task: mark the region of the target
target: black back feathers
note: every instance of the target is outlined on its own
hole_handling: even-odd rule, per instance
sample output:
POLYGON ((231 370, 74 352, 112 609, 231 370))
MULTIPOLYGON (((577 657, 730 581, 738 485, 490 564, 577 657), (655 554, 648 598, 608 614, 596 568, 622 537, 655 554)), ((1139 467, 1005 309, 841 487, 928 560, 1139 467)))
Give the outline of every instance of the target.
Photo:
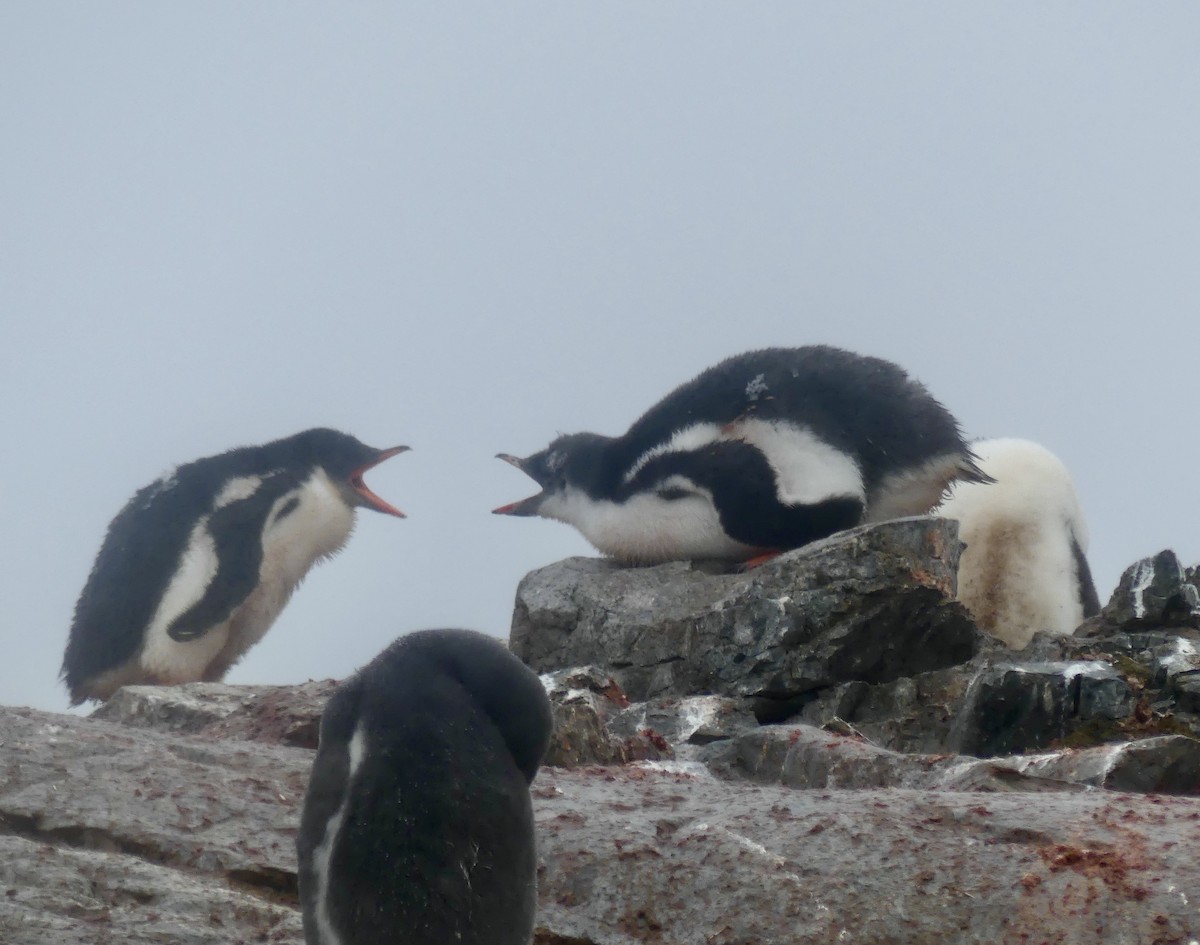
POLYGON ((467 630, 422 631, 402 638, 339 688, 327 707, 297 843, 306 938, 310 945, 389 945, 400 940, 411 945, 529 945, 534 915, 536 859, 529 788, 547 746, 551 723, 549 704, 539 679, 497 641, 467 630))
MULTIPOLYGON (((166 616, 169 639, 181 643, 193 640, 228 618, 258 586, 264 553, 263 528, 296 512, 300 505, 300 486, 320 468, 346 508, 362 505, 400 514, 364 487, 361 471, 401 449, 377 450, 338 430, 314 429, 260 446, 240 448, 187 463, 137 492, 112 522, 78 600, 61 671, 74 703, 107 696, 111 688, 124 682, 186 681, 200 678, 205 666, 187 667, 187 672, 165 680, 136 665, 148 632, 169 590, 174 586, 183 610, 166 616), (297 494, 275 507, 290 491, 297 494)), ((285 574, 277 596, 283 602, 301 575, 285 574)), ((268 627, 275 614, 264 612, 268 627)))

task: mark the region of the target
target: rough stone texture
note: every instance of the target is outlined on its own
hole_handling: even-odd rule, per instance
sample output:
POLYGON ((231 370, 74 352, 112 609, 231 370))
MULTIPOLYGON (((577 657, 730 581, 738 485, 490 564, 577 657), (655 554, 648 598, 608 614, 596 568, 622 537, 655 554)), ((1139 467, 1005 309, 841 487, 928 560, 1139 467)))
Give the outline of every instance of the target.
POLYGON ((706 694, 758 697, 757 715, 769 719, 773 705, 788 706, 798 696, 845 681, 882 682, 964 662, 983 646, 983 636, 953 597, 958 553, 957 522, 925 516, 858 528, 780 556, 746 573, 718 573, 684 561, 647 568, 628 568, 600 559, 573 558, 529 574, 519 585, 510 644, 514 652, 539 672, 592 663, 610 671, 633 701, 706 694))
POLYGON ((233 943, 268 942, 298 943, 303 940, 299 915, 294 909, 236 889, 206 874, 195 875, 149 863, 135 856, 105 850, 79 849, 0 833, 0 940, 10 945, 226 945, 233 943))
POLYGON ((572 768, 588 764, 621 764, 637 760, 654 760, 673 757, 672 749, 663 737, 643 727, 632 731, 613 731, 607 721, 631 704, 612 676, 594 667, 577 667, 541 676, 551 702, 553 715, 553 733, 544 763, 551 766, 572 768))
POLYGON ((326 702, 337 686, 336 680, 321 680, 293 686, 230 686, 219 683, 193 683, 176 687, 134 686, 124 687, 93 713, 92 717, 136 727, 154 728, 161 731, 201 734, 217 738, 234 738, 315 749, 318 741, 320 719, 326 702))
MULTIPOLYGON (((944 520, 913 519, 860 529, 784 556, 743 575, 681 564, 634 570, 579 558, 528 576, 517 602, 513 644, 541 670, 556 711, 555 764, 534 782, 541 859, 537 945, 860 943, 1108 943, 1190 945, 1200 934, 1200 699, 1200 632, 1190 623, 1194 578, 1163 555, 1130 569, 1106 616, 1084 627, 1091 636, 1036 638, 1018 655, 977 632, 951 595, 957 544, 944 520), (763 726, 759 720, 789 715, 801 722, 763 726)), ((293 687, 188 686, 124 690, 92 720, 0 708, 0 943, 18 945, 300 943, 293 838, 321 712, 332 681, 293 687)))
POLYGON ((28 945, 185 942, 200 945, 237 942, 300 941, 298 915, 282 905, 295 903, 295 829, 312 755, 306 750, 240 742, 209 742, 29 710, 0 709, 0 838, 11 855, 0 866, 0 942, 28 945))
POLYGON ((1177 627, 1200 627, 1200 586, 1196 582, 1196 569, 1185 569, 1171 550, 1164 550, 1155 556, 1137 561, 1124 571, 1109 601, 1098 616, 1086 622, 1080 632, 1086 635, 1104 635, 1115 630, 1134 631, 1144 628, 1177 627))
POLYGON ((1018 753, 1060 742, 1080 723, 1098 719, 1114 720, 1128 717, 1135 703, 1131 687, 1113 667, 1100 661, 992 665, 980 671, 972 681, 951 729, 949 741, 952 750, 981 757, 1018 753))
MULTIPOLYGON (((1200 916, 1190 890, 1200 889, 1200 798, 1145 797, 1103 792, 1029 795, 880 790, 822 792, 725 781, 650 764, 542 771, 533 787, 540 848, 537 945, 624 945, 640 942, 716 945, 853 941, 890 945, 928 943, 1086 942, 1127 943, 1185 943, 1200 934, 1200 916)), ((17 945, 302 943, 295 903, 294 835, 300 795, 313 754, 308 750, 235 741, 221 742, 27 710, 0 710, 0 941, 17 945)))
POLYGON ((1196 633, 1190 630, 1147 630, 1136 633, 1118 633, 1102 638, 1075 638, 1039 634, 1019 656, 1003 647, 986 648, 976 658, 961 665, 880 684, 846 683, 817 692, 795 718, 819 726, 836 718, 849 723, 875 743, 896 751, 926 754, 976 750, 985 754, 1065 746, 1078 747, 1163 734, 1200 735, 1200 675, 1190 670, 1192 648, 1200 649, 1199 641, 1179 635, 1196 633), (1086 677, 1074 679, 1071 668, 1080 664, 1091 666, 1086 677), (975 679, 982 681, 973 694, 975 710, 965 705, 975 679), (1050 697, 1052 712, 1037 700, 1050 697), (1009 687, 996 692, 998 681, 1009 687))
POLYGON ((857 735, 847 736, 801 724, 763 727, 737 735, 730 744, 707 753, 703 758, 717 775, 806 789, 901 788, 966 791, 1057 791, 1099 787, 1117 791, 1200 794, 1200 740, 1179 736, 1166 736, 1094 747, 983 760, 969 756, 937 754, 925 755, 894 752, 872 744, 857 735))
POLYGON ((758 728, 757 723, 745 700, 718 696, 694 696, 680 699, 665 699, 631 705, 610 721, 609 729, 617 733, 634 733, 649 729, 658 733, 673 745, 703 745, 728 739, 742 731, 758 728))
POLYGON ((676 773, 625 768, 588 772, 544 772, 534 785, 535 804, 543 850, 538 941, 610 945, 646 942, 710 945, 855 942, 892 945, 1101 942, 1107 945, 1186 944, 1200 932, 1198 908, 1200 800, 1072 792, 1037 795, 937 793, 905 791, 806 791, 738 785, 676 773))

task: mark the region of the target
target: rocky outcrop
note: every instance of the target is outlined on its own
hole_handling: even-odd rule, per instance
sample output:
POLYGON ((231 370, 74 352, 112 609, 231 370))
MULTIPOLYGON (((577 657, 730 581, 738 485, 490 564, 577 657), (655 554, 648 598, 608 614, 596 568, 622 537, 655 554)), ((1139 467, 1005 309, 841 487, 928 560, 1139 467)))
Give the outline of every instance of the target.
MULTIPOLYGON (((878 943, 1092 941, 1098 928, 1109 943, 1185 942, 1200 931, 1192 890, 1200 888, 1200 799, 1080 791, 1039 795, 898 790, 806 790, 725 780, 671 763, 643 762, 634 765, 543 770, 533 787, 541 858, 538 944, 668 942, 690 945, 857 940, 878 943)), ((135 730, 111 723, 7 709, 0 716, 4 779, 0 793, 0 940, 15 945, 143 945, 271 942, 299 945, 294 842, 297 806, 312 758, 310 750, 135 730)))
MULTIPOLYGON (((1190 609, 1195 577, 1162 555, 1133 565, 1104 612, 1075 637, 1038 636, 1018 654, 979 634, 954 602, 954 523, 916 518, 853 531, 741 573, 680 564, 633 570, 576 558, 528 576, 518 595, 512 645, 540 670, 556 711, 550 761, 533 786, 540 844, 538 945, 624 945, 637 942, 719 945, 851 941, 879 943, 1189 943, 1200 938, 1200 642, 1190 609)), ((88 720, 14 708, 0 712, 0 942, 22 945, 301 942, 293 840, 321 712, 332 681, 296 686, 127 688, 88 720)))
POLYGON ((529 574, 518 587, 511 639, 512 650, 538 672, 596 663, 611 672, 632 701, 705 693, 752 698, 759 718, 765 721, 790 713, 798 698, 848 680, 879 683, 961 663, 976 654, 986 642, 961 605, 952 599, 959 548, 955 522, 936 518, 912 518, 851 530, 778 557, 748 573, 722 573, 691 562, 674 562, 650 568, 627 568, 602 559, 573 558, 529 574))

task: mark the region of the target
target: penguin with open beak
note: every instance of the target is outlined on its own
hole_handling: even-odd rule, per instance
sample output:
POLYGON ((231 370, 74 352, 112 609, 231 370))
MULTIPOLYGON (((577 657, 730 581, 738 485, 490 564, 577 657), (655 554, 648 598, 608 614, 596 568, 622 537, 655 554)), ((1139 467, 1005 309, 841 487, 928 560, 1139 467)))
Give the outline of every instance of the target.
POLYGON ((350 538, 359 506, 401 518, 405 514, 370 490, 362 479, 367 471, 408 447, 373 448, 344 433, 328 429, 313 429, 263 445, 236 449, 181 465, 136 493, 112 522, 77 604, 61 671, 73 705, 88 699, 107 699, 122 685, 217 681, 266 633, 312 565, 338 552, 350 538))
POLYGON ((676 389, 637 420, 622 437, 584 433, 561 436, 543 450, 525 458, 498 454, 536 481, 542 492, 494 510, 496 514, 550 518, 575 526, 599 551, 626 563, 645 564, 681 559, 754 560, 809 543, 860 523, 927 513, 939 502, 952 482, 987 482, 950 412, 895 363, 826 346, 758 350, 729 358, 676 389))

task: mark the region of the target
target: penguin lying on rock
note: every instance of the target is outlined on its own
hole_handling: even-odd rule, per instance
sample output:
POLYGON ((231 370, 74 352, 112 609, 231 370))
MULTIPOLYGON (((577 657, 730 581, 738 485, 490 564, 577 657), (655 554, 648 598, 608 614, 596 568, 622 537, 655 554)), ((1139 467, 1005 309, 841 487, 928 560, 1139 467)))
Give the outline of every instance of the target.
POLYGON ((529 788, 547 748, 552 725, 550 704, 539 678, 498 641, 470 630, 428 630, 402 637, 338 689, 325 710, 297 840, 300 892, 307 945, 530 945, 536 902, 536 850, 529 788))
POLYGON ((958 596, 980 627, 1015 649, 1025 648, 1036 630, 1064 635, 1073 633, 1083 620, 1098 613, 1101 608, 1085 554, 1088 542, 1087 528, 1069 471, 1052 452, 1029 440, 1005 438, 971 444, 985 472, 995 480, 993 485, 956 484, 936 514, 960 520, 959 538, 965 543, 958 572, 958 596))
POLYGON ((760 350, 731 357, 674 390, 617 438, 585 433, 563 436, 527 458, 498 454, 534 479, 543 490, 537 495, 493 510, 498 514, 551 518, 573 525, 601 552, 631 564, 702 558, 740 560, 797 547, 861 523, 926 513, 939 502, 953 481, 988 482, 963 439, 953 415, 894 363, 826 346, 760 350))
POLYGON ((316 562, 339 551, 350 536, 358 505, 403 518, 404 514, 366 488, 363 473, 407 448, 372 449, 346 433, 315 428, 265 445, 237 449, 184 464, 138 492, 112 522, 78 602, 61 670, 74 705, 88 699, 108 699, 120 686, 139 683, 162 684, 220 680, 232 665, 267 632, 300 581, 316 562))

